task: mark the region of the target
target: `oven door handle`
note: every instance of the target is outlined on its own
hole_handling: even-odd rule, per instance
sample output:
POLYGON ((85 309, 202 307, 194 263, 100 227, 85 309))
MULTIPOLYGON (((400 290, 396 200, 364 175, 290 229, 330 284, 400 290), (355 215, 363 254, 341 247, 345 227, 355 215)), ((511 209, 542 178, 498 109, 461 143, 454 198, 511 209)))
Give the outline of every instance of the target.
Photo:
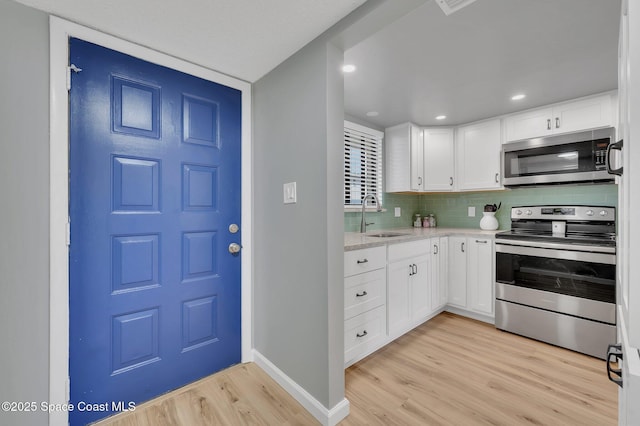
POLYGON ((517 246, 496 243, 496 252, 500 253, 539 257, 556 258, 560 259, 598 263, 616 265, 616 258, 615 254, 611 254, 587 252, 536 247, 515 245, 517 246))

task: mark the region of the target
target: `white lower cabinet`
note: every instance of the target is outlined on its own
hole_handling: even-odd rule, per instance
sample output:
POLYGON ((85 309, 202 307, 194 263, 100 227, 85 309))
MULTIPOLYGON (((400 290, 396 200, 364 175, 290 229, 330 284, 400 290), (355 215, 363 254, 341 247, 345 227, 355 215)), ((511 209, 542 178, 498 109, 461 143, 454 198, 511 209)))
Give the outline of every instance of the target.
POLYGON ((431 256, 431 274, 430 278, 431 284, 431 312, 435 311, 445 307, 448 300, 448 287, 449 283, 448 274, 448 265, 449 261, 448 254, 448 249, 449 237, 431 238, 430 240, 432 249, 431 256))
POLYGON ((395 338, 427 320, 436 311, 444 305, 441 301, 442 294, 447 292, 440 284, 440 238, 433 238, 413 242, 396 244, 388 247, 388 332, 390 338, 395 338))
POLYGON ((449 305, 465 309, 467 308, 467 237, 451 236, 449 239, 449 272, 448 301, 449 305))
POLYGON ((387 286, 386 249, 385 246, 345 252, 344 307, 344 330, 345 364, 350 364, 365 356, 385 343, 386 335, 386 298, 387 286))
POLYGON ((483 319, 493 317, 494 295, 494 273, 495 255, 492 239, 467 236, 443 236, 345 252, 344 336, 345 354, 345 367, 352 364, 429 319, 447 307, 453 307, 462 314, 483 319))
POLYGON ((494 276, 495 254, 493 246, 493 240, 489 238, 467 237, 457 237, 450 237, 449 260, 449 293, 448 302, 451 306, 491 317, 494 315, 494 276))
POLYGON ((494 272, 495 256, 492 239, 484 238, 468 238, 469 245, 469 249, 467 261, 467 284, 469 300, 468 309, 473 311, 492 316, 494 315, 494 272))

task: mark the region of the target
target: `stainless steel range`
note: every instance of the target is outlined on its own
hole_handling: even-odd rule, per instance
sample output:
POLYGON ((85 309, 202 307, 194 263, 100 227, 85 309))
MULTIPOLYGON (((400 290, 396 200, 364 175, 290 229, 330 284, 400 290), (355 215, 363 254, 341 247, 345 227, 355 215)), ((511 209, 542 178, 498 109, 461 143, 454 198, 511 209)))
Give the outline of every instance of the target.
POLYGON ((497 328, 560 346, 600 358, 605 358, 608 342, 616 340, 615 288, 616 276, 615 207, 565 206, 525 206, 511 208, 511 230, 496 234, 496 284, 495 319, 497 328))

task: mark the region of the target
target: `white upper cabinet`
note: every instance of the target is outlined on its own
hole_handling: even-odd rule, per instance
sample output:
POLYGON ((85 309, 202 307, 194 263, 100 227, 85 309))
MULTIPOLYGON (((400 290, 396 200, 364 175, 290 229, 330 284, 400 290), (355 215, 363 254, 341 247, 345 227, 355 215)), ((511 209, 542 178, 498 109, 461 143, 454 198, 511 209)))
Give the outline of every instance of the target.
POLYGON ((423 175, 422 154, 423 156, 421 132, 419 127, 411 123, 406 123, 385 129, 385 172, 386 192, 395 192, 418 191, 422 190, 423 175))
POLYGON ((454 133, 452 128, 423 128, 423 151, 424 179, 423 190, 433 192, 441 192, 452 191, 454 188, 454 133))
POLYGON ((429 128, 423 129, 411 123, 407 123, 385 129, 386 187, 386 192, 420 192, 429 191, 433 192, 452 191, 454 187, 454 146, 453 129, 447 128, 429 128))
POLYGON ((456 134, 457 182, 457 190, 474 190, 497 189, 502 188, 500 176, 501 152, 501 123, 500 119, 496 119, 459 127, 456 134))
POLYGON ((556 134, 572 132, 610 126, 614 124, 615 110, 613 106, 615 96, 611 93, 557 104, 508 116, 504 119, 505 129, 505 141, 507 142, 556 134))

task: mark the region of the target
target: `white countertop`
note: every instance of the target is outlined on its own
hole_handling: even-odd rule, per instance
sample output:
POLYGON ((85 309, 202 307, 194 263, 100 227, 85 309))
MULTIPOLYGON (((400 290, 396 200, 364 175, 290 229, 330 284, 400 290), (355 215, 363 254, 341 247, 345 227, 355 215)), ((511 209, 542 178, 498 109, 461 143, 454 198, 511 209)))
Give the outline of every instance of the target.
POLYGON ((501 230, 486 231, 480 229, 468 228, 400 228, 377 230, 373 230, 363 234, 356 232, 344 232, 344 250, 347 251, 398 243, 434 237, 457 235, 474 236, 493 239, 495 234, 501 230), (405 234, 401 236, 380 238, 371 236, 373 234, 383 233, 385 232, 395 232, 405 234))

